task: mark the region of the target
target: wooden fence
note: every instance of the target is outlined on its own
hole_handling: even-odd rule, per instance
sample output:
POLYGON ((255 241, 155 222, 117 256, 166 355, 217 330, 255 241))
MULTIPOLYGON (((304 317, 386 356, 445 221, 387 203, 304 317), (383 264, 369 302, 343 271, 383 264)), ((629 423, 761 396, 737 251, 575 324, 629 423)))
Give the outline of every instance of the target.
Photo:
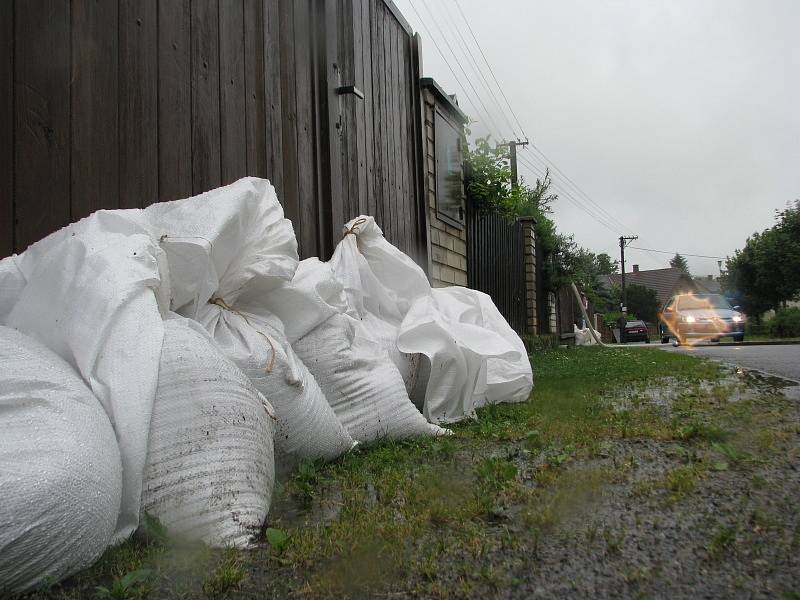
POLYGON ((421 120, 419 85, 419 41, 390 0, 15 0, 0 4, 0 257, 19 250, 55 230, 100 208, 129 208, 185 197, 228 183, 248 174, 271 179, 288 216, 294 223, 303 256, 328 256, 345 221, 363 212, 375 215, 390 241, 416 258, 424 258, 426 234, 422 215, 421 120))
POLYGON ((523 224, 518 221, 512 223, 495 214, 482 215, 468 197, 466 205, 467 241, 467 271, 469 287, 482 291, 490 295, 499 310, 511 326, 521 335, 526 332, 527 324, 525 259, 523 244, 523 224))

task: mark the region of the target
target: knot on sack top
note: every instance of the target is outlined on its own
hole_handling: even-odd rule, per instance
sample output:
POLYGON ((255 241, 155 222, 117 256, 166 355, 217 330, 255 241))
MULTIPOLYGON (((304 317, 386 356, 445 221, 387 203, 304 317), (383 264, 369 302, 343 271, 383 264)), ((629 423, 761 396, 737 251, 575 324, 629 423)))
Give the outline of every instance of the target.
POLYGON ((367 218, 358 218, 353 224, 350 228, 346 229, 343 234, 342 239, 344 239, 347 235, 351 234, 356 235, 357 233, 357 228, 367 222, 367 218))
POLYGON ((271 358, 268 365, 265 368, 265 372, 269 374, 272 372, 274 366, 276 355, 276 351, 273 343, 269 336, 264 333, 252 325, 248 319, 240 312, 229 305, 221 297, 213 297, 208 300, 208 303, 216 305, 242 318, 248 326, 252 328, 257 333, 263 337, 267 341, 270 346, 271 352, 271 358))

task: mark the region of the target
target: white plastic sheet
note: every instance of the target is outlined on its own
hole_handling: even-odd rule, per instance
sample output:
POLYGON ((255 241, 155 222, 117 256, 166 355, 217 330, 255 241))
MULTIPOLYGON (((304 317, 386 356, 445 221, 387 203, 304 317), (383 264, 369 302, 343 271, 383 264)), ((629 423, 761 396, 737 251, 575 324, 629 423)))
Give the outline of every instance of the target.
POLYGON ((122 464, 113 429, 101 405, 72 367, 45 346, 10 328, 0 327, 0 413, 2 420, 0 439, 0 580, 0 596, 30 590, 47 578, 58 580, 87 567, 100 556, 109 543, 116 525, 122 490, 122 464))

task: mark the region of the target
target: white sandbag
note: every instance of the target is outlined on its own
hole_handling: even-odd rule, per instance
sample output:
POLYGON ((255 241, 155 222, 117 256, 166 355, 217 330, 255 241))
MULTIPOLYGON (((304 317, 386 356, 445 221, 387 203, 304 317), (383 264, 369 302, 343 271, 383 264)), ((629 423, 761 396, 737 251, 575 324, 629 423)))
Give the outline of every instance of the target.
POLYGON ((392 290, 383 285, 381 277, 406 277, 410 290, 414 290, 413 296, 421 293, 424 289, 420 284, 420 273, 428 290, 427 280, 417 265, 401 252, 387 243, 392 252, 379 257, 377 269, 387 268, 389 273, 376 274, 360 251, 360 241, 366 229, 365 240, 377 232, 381 235, 372 218, 363 217, 349 223, 342 239, 337 246, 329 263, 336 279, 342 284, 346 297, 347 314, 362 321, 370 335, 383 348, 397 368, 403 379, 407 393, 411 393, 415 385, 419 358, 418 354, 408 354, 400 351, 397 345, 398 330, 410 303, 392 290))
POLYGON ((25 277, 17 265, 17 255, 13 255, 0 260, 0 324, 5 323, 11 310, 16 303, 26 283, 25 277))
POLYGON ((115 435, 105 411, 73 368, 45 346, 10 328, 0 327, 0 499, 0 597, 29 590, 45 579, 57 581, 91 565, 109 544, 116 525, 122 490, 122 467, 115 435))
MULTIPOLYGON (((591 332, 589 327, 583 328, 578 328, 577 325, 573 325, 574 338, 576 346, 581 346, 596 345, 597 343, 591 332)), ((598 339, 600 338, 600 334, 596 330, 594 332, 598 339)))
POLYGON ((345 314, 336 314, 293 344, 297 354, 318 381, 335 413, 355 440, 366 443, 384 439, 402 439, 425 435, 443 435, 450 432, 426 421, 409 399, 400 374, 381 347, 365 329, 362 322, 345 314))
POLYGON ((500 402, 513 403, 527 400, 533 387, 533 377, 531 363, 523 341, 511 327, 499 311, 489 295, 477 290, 454 286, 434 290, 434 294, 439 300, 440 307, 443 302, 442 297, 451 297, 450 303, 459 306, 463 304, 471 307, 459 313, 457 318, 460 323, 467 323, 495 333, 507 343, 504 350, 496 349, 493 354, 487 355, 486 370, 486 388, 484 394, 476 396, 475 402, 477 407, 487 403, 492 404, 500 402), (460 301, 457 305, 455 299, 460 301))
POLYGON ((352 448, 354 441, 336 417, 313 378, 295 357, 285 336, 280 321, 263 308, 264 299, 271 291, 282 288, 292 280, 298 265, 297 246, 291 222, 285 219, 274 190, 267 180, 244 178, 230 185, 189 199, 149 206, 145 211, 166 253, 171 275, 172 306, 179 314, 202 323, 224 355, 243 371, 274 408, 278 421, 274 444, 281 458, 291 462, 303 459, 332 459, 352 448))
POLYGON ((153 235, 167 254, 171 273, 172 310, 190 318, 213 297, 222 298, 228 305, 243 304, 246 293, 257 300, 265 293, 291 280, 298 265, 297 244, 291 222, 285 216, 270 181, 246 176, 232 184, 187 199, 150 205, 144 211, 153 235))
POLYGON ((170 532, 190 539, 201 540, 213 546, 246 546, 262 525, 268 512, 274 481, 273 442, 273 419, 271 407, 240 370, 222 355, 199 325, 178 317, 166 320, 158 383, 150 431, 149 448, 142 492, 142 510, 157 516, 170 532))
POLYGON ((138 525, 142 472, 144 468, 153 399, 155 395, 163 334, 163 317, 169 298, 166 260, 148 235, 104 232, 105 227, 132 232, 141 231, 134 222, 110 211, 101 211, 38 242, 15 259, 26 281, 6 319, 7 324, 39 340, 74 367, 103 406, 116 434, 123 470, 123 488, 115 541, 125 539, 138 525))
POLYGON ((486 403, 520 401, 528 397, 532 384, 532 373, 522 341, 507 323, 488 296, 476 291, 458 287, 432 289, 422 269, 407 256, 386 241, 372 217, 361 216, 344 226, 347 234, 336 250, 342 249, 340 264, 357 264, 359 268, 333 269, 343 281, 349 302, 357 314, 367 313, 397 328, 396 347, 401 356, 420 354, 426 356, 420 362, 424 367, 421 380, 415 383, 410 394, 419 403, 422 386, 427 382, 422 412, 428 420, 438 423, 454 422, 474 414, 474 409, 486 403))
POLYGON ((275 435, 275 446, 281 469, 289 468, 301 460, 310 459, 332 460, 351 449, 356 443, 335 414, 313 376, 295 354, 283 333, 280 320, 275 316, 239 311, 217 301, 221 304, 207 304, 198 311, 196 318, 212 336, 215 343, 224 355, 241 369, 255 386, 271 402, 277 417, 277 429, 275 435))
POLYGON ((263 309, 276 316, 282 321, 287 339, 293 343, 335 314, 347 311, 348 307, 342 284, 336 278, 329 263, 322 262, 316 257, 301 261, 291 281, 260 297, 258 301, 263 309))

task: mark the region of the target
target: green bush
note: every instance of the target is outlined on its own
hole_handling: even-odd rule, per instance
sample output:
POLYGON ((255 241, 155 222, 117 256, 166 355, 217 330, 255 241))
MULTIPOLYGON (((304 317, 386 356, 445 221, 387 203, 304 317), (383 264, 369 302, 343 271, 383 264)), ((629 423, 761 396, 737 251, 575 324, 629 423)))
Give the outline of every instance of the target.
POLYGON ((800 307, 791 307, 778 310, 773 318, 768 323, 770 335, 777 337, 800 337, 800 307))

